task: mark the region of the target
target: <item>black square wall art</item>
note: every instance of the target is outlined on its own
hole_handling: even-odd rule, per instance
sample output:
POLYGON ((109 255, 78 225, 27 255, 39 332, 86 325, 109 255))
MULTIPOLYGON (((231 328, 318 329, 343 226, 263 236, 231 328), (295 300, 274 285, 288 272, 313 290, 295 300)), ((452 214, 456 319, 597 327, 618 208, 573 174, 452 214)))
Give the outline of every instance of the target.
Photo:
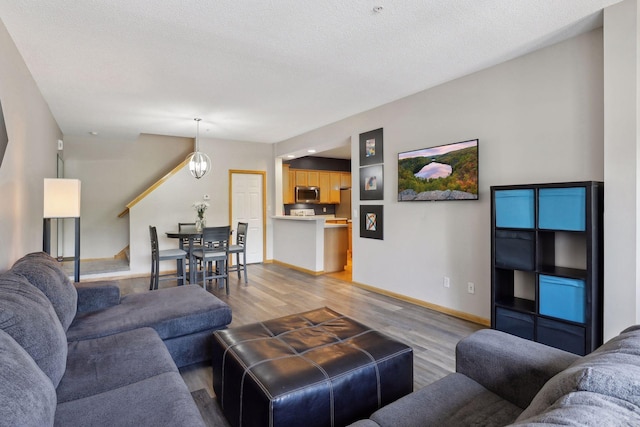
POLYGON ((369 238, 383 240, 383 205, 360 205, 360 238, 369 238))
POLYGON ((363 166, 383 163, 383 129, 379 128, 365 133, 360 134, 359 139, 360 166, 363 166))
POLYGON ((383 200, 383 190, 384 186, 383 171, 383 165, 374 165, 360 168, 360 200, 383 200))

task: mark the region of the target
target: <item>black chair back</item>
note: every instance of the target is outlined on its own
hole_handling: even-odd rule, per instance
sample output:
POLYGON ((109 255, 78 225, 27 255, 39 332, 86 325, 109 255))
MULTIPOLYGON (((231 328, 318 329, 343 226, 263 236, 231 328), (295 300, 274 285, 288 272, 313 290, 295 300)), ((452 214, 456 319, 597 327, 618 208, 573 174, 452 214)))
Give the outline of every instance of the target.
POLYGON ((248 223, 239 222, 238 225, 237 229, 236 244, 239 245, 244 246, 246 241, 246 237, 248 228, 248 223))
POLYGON ((223 251, 228 253, 230 233, 230 226, 222 226, 218 227, 204 227, 202 238, 205 253, 210 252, 221 252, 223 251))
POLYGON ((159 276, 159 247, 158 242, 157 231, 155 226, 149 226, 150 237, 151 245, 151 253, 152 257, 151 270, 150 285, 149 290, 153 290, 158 288, 159 276))

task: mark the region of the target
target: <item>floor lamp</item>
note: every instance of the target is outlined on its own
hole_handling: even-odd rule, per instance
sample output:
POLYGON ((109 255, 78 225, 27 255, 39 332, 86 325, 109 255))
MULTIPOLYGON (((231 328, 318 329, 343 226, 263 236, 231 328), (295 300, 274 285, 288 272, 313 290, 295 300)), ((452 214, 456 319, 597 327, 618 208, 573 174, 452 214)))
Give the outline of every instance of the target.
POLYGON ((80 213, 81 185, 80 180, 74 179, 52 179, 44 178, 44 199, 43 222, 43 251, 50 254, 51 238, 51 219, 71 218, 75 218, 75 245, 74 268, 74 282, 80 282, 80 213))

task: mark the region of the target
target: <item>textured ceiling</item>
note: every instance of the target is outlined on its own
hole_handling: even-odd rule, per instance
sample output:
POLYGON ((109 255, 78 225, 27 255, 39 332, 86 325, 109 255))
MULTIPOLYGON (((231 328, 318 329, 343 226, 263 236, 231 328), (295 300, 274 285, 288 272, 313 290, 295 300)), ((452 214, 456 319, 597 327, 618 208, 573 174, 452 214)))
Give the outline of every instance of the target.
POLYGON ((551 44, 601 25, 601 9, 620 0, 153 0, 0 0, 0 16, 17 46, 65 136, 82 136, 96 130, 104 138, 134 138, 140 133, 193 137, 195 133, 194 117, 202 117, 201 136, 262 142, 277 142, 504 61, 551 44), (384 7, 380 13, 373 12, 376 5, 384 7))

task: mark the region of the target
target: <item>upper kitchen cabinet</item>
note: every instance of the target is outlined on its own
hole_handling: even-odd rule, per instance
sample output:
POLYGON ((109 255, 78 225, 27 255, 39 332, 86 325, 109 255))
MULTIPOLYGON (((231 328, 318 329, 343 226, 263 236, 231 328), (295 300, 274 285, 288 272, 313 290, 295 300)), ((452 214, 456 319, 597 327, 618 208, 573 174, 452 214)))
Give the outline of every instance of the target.
POLYGON ((321 203, 332 204, 336 204, 340 203, 340 172, 329 172, 321 171, 319 174, 319 179, 320 197, 321 203))
POLYGON ((328 170, 294 169, 288 164, 283 164, 283 204, 295 204, 295 187, 318 187, 320 190, 320 204, 340 204, 340 189, 351 188, 351 173, 342 171, 328 170))
POLYGON ((295 186, 309 186, 308 181, 308 174, 306 170, 296 170, 295 173, 295 186))
POLYGON ((308 171, 308 186, 313 187, 317 187, 320 185, 319 178, 319 172, 317 171, 308 171))
POLYGON ((302 186, 317 187, 320 185, 319 176, 319 172, 314 170, 295 170, 295 186, 302 186))
POLYGON ((352 185, 351 180, 351 173, 347 172, 341 172, 340 175, 340 188, 343 189, 347 188, 351 188, 352 185))
POLYGON ((319 172, 319 177, 320 199, 320 203, 326 204, 335 203, 331 201, 331 172, 319 172))
POLYGON ((285 164, 283 167, 282 179, 283 183, 283 204, 293 204, 295 201, 294 193, 295 181, 295 172, 290 170, 289 164, 285 164))
POLYGON ((336 204, 340 203, 341 176, 341 173, 335 172, 330 172, 330 197, 329 195, 330 202, 328 203, 336 204))

